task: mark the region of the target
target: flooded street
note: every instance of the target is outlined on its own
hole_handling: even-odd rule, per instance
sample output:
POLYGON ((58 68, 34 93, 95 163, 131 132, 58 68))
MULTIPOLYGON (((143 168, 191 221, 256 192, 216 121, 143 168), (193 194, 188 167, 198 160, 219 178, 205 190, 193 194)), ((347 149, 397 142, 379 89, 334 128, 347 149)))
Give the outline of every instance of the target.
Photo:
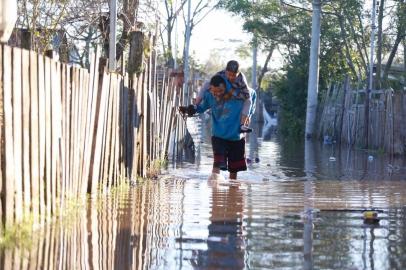
POLYGON ((205 127, 189 123, 196 146, 196 156, 192 156, 193 162, 186 161, 171 163, 159 180, 146 181, 130 188, 115 191, 106 199, 90 201, 87 210, 79 211, 75 216, 41 232, 32 241, 32 248, 3 249, 0 254, 0 269, 9 269, 352 269, 406 269, 406 162, 401 159, 390 159, 383 155, 340 149, 333 145, 310 144, 306 145, 284 142, 272 135, 265 140, 254 134, 248 139, 247 156, 250 162, 248 171, 239 174, 237 181, 207 181, 212 165, 211 149, 205 127), (377 210, 379 222, 370 224, 363 221, 363 210, 377 210))

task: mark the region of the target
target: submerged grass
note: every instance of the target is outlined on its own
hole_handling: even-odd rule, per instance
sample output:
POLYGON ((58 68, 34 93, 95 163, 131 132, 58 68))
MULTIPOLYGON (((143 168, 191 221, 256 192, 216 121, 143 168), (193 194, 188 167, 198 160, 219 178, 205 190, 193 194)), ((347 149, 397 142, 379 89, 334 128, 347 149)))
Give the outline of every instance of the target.
POLYGON ((157 159, 152 161, 151 161, 147 169, 147 178, 152 179, 156 179, 160 173, 162 168, 168 165, 168 160, 166 159, 157 159))
POLYGON ((48 226, 53 226, 56 222, 66 226, 74 222, 75 218, 80 211, 83 211, 84 201, 79 199, 70 198, 65 200, 64 204, 65 204, 64 208, 57 207, 57 212, 49 220, 44 216, 38 216, 37 220, 42 220, 46 223, 42 225, 34 223, 34 217, 32 214, 24 216, 21 221, 10 226, 2 227, 0 233, 0 249, 10 249, 19 247, 20 248, 28 249, 32 247, 33 240, 41 235, 37 233, 48 226))
POLYGON ((31 247, 32 243, 33 229, 34 228, 33 223, 33 219, 27 218, 17 224, 2 229, 0 237, 0 249, 6 249, 18 247, 27 248, 31 247))

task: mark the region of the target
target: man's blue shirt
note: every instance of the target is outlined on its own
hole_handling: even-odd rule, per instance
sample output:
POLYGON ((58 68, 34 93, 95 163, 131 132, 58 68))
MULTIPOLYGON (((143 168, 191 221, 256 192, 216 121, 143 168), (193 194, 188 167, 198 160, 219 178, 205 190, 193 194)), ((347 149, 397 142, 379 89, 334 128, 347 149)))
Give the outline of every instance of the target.
POLYGON ((197 107, 197 112, 202 113, 211 108, 210 112, 212 121, 212 135, 223 139, 235 141, 239 140, 243 137, 240 132, 240 124, 241 112, 243 105, 244 100, 233 97, 226 101, 223 100, 217 101, 210 91, 205 91, 202 101, 197 107))

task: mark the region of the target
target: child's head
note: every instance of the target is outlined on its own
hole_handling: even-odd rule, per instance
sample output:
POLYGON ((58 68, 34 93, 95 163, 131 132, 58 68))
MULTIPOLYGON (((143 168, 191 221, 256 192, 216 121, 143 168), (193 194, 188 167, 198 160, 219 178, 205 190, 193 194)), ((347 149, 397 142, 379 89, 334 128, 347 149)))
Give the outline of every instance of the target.
POLYGON ((224 78, 219 75, 216 75, 212 77, 210 81, 210 91, 216 98, 220 98, 225 92, 226 88, 226 83, 224 79, 224 78))
POLYGON ((239 74, 239 63, 235 60, 231 60, 227 63, 226 67, 226 71, 225 73, 228 80, 232 83, 234 83, 235 80, 239 74))

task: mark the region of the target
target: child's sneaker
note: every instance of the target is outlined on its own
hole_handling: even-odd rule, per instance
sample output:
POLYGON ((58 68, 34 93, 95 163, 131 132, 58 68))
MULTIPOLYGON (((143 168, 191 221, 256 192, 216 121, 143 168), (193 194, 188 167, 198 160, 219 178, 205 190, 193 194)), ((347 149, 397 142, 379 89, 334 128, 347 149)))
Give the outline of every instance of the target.
POLYGON ((252 128, 248 128, 250 127, 243 125, 245 124, 241 124, 240 127, 240 133, 248 133, 252 132, 252 128))

